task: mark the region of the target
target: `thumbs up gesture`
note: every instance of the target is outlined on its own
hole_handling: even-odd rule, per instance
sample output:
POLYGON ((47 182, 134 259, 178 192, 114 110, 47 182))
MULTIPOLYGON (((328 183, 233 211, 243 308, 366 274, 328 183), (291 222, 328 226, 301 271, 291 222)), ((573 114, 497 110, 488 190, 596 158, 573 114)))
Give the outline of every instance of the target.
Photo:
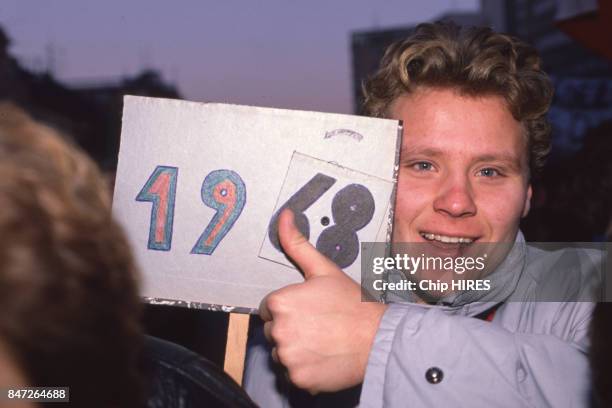
POLYGON ((265 321, 264 331, 267 338, 273 345, 272 358, 286 367, 290 380, 297 386, 312 393, 338 391, 358 384, 363 381, 368 358, 374 337, 386 306, 378 303, 361 301, 361 288, 330 260, 315 249, 295 226, 293 213, 286 209, 279 217, 279 239, 284 252, 301 270, 305 279, 302 283, 290 285, 270 293, 262 302, 259 309, 260 316, 265 321))

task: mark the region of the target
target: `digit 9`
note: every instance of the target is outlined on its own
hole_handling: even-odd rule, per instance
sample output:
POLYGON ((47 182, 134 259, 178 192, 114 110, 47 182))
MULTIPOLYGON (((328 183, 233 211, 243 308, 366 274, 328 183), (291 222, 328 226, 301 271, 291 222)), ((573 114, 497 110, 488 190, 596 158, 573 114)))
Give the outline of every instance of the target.
POLYGON ((203 182, 201 190, 201 198, 205 205, 216 210, 216 214, 209 223, 191 251, 192 254, 202 254, 211 255, 214 251, 219 243, 232 227, 240 215, 246 203, 246 190, 244 182, 236 172, 230 170, 223 169, 213 171, 207 175, 203 182))

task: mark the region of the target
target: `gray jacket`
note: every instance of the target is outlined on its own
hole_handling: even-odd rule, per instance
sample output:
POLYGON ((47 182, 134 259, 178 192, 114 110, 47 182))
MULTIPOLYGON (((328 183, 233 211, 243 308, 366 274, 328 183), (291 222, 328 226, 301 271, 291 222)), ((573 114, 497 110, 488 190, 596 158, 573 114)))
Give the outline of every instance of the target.
MULTIPOLYGON (((514 247, 502 264, 489 276, 499 285, 479 298, 472 293, 460 294, 445 305, 423 305, 396 300, 389 306, 382 319, 371 350, 359 403, 361 407, 582 407, 589 404, 589 370, 587 356, 589 325, 593 303, 587 301, 598 282, 592 268, 597 265, 599 254, 581 250, 546 251, 526 246, 520 232, 514 247), (491 322, 473 318, 497 304, 499 305, 491 322)), ((268 345, 260 341, 249 348, 244 386, 252 399, 263 407, 291 407, 287 397, 289 387, 280 369, 271 363, 268 345)))

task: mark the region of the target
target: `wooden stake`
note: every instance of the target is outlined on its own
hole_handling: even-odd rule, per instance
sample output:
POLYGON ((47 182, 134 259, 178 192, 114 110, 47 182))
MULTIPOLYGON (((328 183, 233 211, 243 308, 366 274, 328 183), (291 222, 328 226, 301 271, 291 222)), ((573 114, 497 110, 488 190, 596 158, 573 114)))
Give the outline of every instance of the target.
POLYGON ((246 352, 246 345, 248 333, 249 319, 250 315, 246 314, 230 313, 225 354, 224 369, 239 385, 242 385, 242 381, 246 352))

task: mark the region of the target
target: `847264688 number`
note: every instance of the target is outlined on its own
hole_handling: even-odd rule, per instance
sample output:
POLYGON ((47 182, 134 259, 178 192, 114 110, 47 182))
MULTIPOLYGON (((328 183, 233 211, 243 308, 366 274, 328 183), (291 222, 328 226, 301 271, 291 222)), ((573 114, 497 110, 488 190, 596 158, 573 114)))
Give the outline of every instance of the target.
POLYGON ((25 387, 21 388, 10 388, 2 390, 0 400, 25 400, 35 402, 69 402, 69 387, 25 387))

